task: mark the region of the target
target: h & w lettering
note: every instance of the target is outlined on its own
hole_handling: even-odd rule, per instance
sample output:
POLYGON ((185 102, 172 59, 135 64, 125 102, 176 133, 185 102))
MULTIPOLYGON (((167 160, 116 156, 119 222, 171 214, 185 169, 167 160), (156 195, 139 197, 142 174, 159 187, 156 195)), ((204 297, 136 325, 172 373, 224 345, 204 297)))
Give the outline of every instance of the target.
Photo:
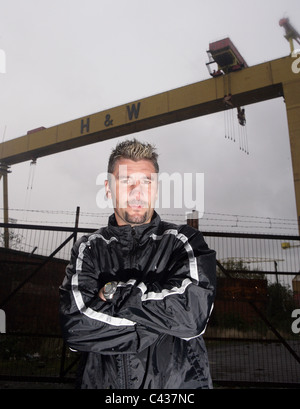
POLYGON ((87 133, 88 131, 89 133, 89 130, 90 118, 88 118, 87 117, 86 122, 85 124, 83 118, 81 121, 81 135, 84 131, 85 129, 87 133))
POLYGON ((127 108, 126 106, 128 115, 129 120, 132 120, 134 115, 135 120, 136 119, 138 119, 141 104, 140 101, 137 105, 137 108, 135 104, 132 104, 130 107, 128 104, 127 108))

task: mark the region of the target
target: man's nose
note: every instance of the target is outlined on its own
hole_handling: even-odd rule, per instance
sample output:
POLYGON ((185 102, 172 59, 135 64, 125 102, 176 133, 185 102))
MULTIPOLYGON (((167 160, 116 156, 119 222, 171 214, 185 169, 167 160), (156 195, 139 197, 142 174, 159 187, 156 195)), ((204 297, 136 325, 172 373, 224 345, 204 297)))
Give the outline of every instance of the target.
POLYGON ((140 181, 136 181, 134 185, 132 187, 131 193, 129 194, 134 195, 136 195, 136 197, 140 198, 140 194, 142 193, 142 185, 140 181))

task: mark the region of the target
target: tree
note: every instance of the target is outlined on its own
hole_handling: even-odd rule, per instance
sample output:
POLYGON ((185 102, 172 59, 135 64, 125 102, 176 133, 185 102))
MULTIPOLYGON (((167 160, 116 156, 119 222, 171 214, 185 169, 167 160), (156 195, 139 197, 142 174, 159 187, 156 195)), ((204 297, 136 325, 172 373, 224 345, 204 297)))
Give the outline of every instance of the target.
POLYGON ((279 283, 272 283, 268 285, 268 298, 267 315, 272 324, 283 329, 290 331, 291 319, 291 315, 292 311, 296 308, 296 305, 293 297, 293 293, 288 287, 284 286, 279 283))
MULTIPOLYGON (((245 265, 245 261, 241 259, 238 260, 233 258, 229 258, 221 263, 225 270, 226 270, 230 273, 230 272, 234 272, 234 277, 232 278, 237 278, 258 279, 266 279, 265 274, 261 273, 258 274, 253 272, 258 271, 260 271, 256 268, 250 271, 245 265)), ((217 275, 221 277, 225 275, 224 274, 219 267, 218 269, 217 267, 217 275)))
MULTIPOLYGON (((22 241, 23 237, 21 234, 17 233, 10 229, 9 232, 9 247, 10 249, 21 250, 22 248, 22 241)), ((5 242, 4 233, 0 233, 0 246, 3 247, 5 246, 5 242)))

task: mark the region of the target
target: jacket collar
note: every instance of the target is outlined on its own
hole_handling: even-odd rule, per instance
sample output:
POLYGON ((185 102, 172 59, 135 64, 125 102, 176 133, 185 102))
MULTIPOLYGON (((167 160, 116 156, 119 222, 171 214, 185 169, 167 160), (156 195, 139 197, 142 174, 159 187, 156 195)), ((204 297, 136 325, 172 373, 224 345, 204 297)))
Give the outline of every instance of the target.
POLYGON ((161 220, 159 215, 154 211, 151 221, 147 223, 135 226, 131 226, 130 224, 126 225, 119 226, 116 221, 115 214, 111 215, 108 220, 108 230, 116 237, 121 239, 130 240, 131 237, 135 237, 139 241, 145 234, 147 237, 156 230, 161 220))

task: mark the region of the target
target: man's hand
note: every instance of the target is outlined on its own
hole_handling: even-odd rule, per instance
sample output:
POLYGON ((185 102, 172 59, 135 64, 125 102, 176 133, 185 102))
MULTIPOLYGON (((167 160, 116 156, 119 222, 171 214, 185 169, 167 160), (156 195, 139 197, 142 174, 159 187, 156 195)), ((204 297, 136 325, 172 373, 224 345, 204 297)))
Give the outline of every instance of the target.
POLYGON ((104 296, 104 287, 102 287, 99 292, 99 294, 98 294, 101 300, 106 301, 107 301, 105 297, 104 296))

